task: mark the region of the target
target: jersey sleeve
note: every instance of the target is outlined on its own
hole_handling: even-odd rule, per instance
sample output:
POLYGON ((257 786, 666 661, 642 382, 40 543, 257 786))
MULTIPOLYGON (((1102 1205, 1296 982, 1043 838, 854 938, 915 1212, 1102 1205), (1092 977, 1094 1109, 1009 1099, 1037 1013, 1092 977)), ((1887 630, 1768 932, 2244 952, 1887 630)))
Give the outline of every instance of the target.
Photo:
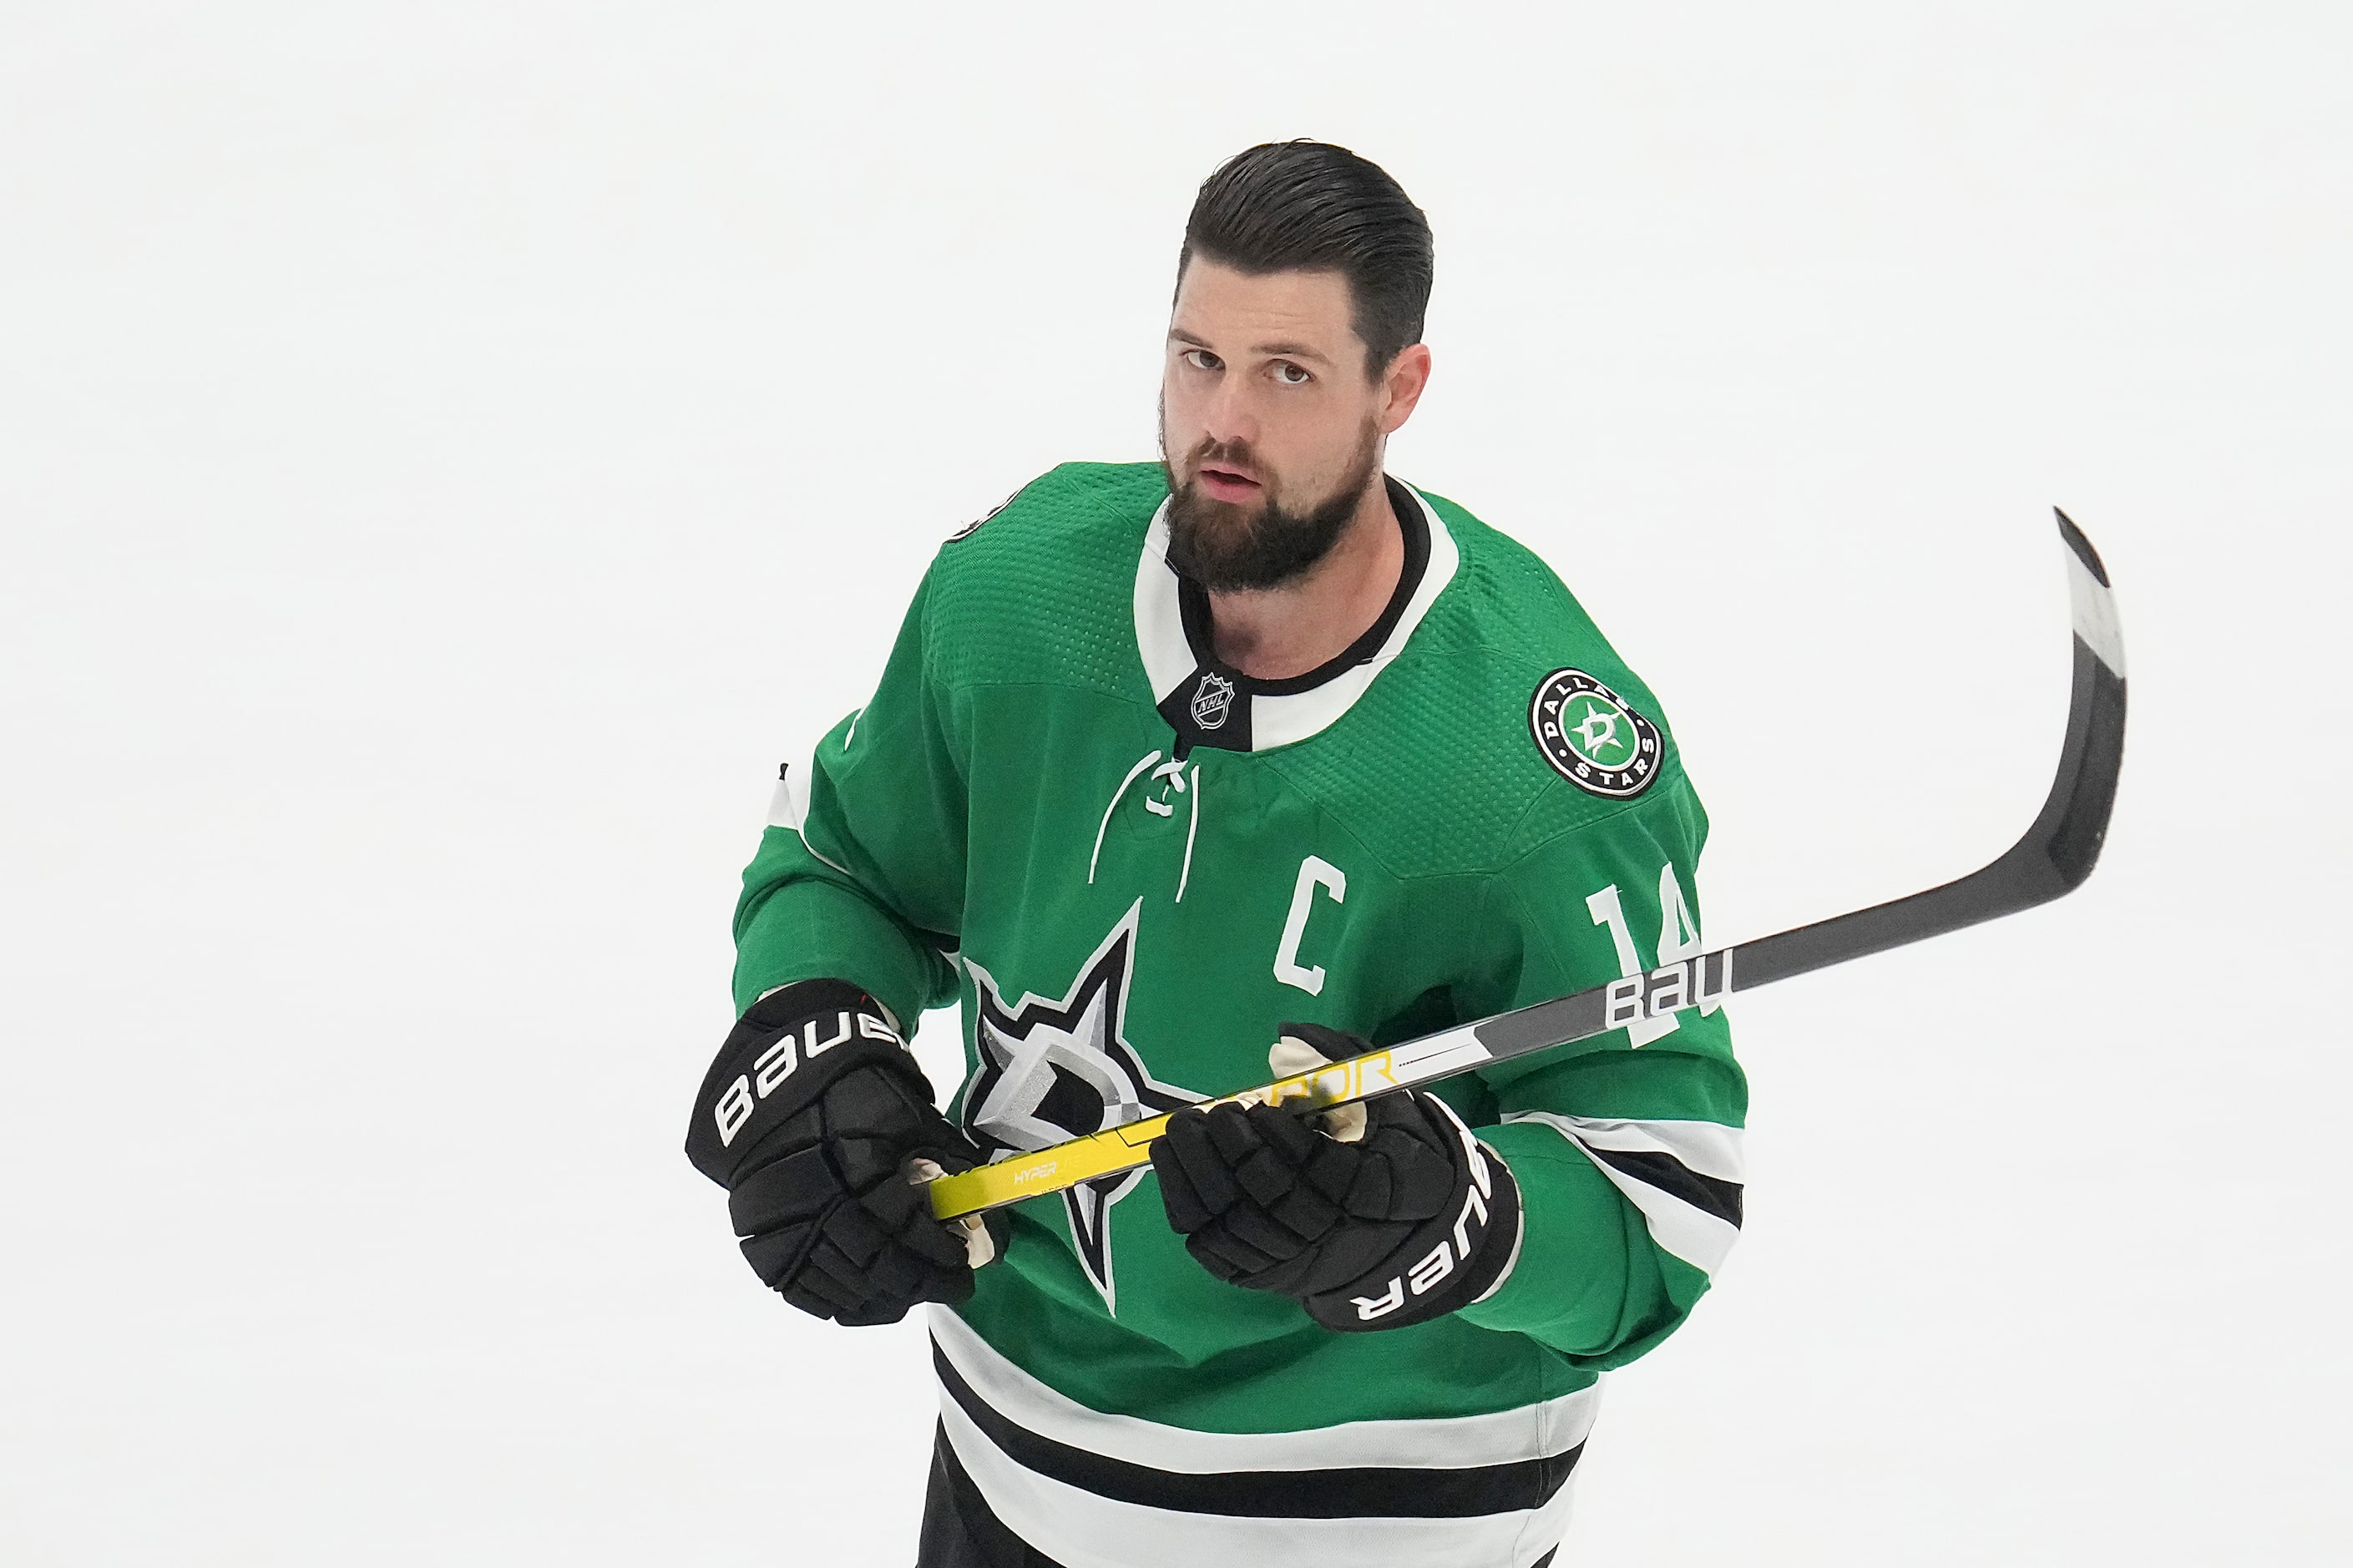
MULTIPOLYGON (((1479 1132, 1510 1164, 1524 1194, 1521 1252, 1502 1287, 1462 1314, 1483 1327, 1528 1333, 1586 1368, 1615 1367, 1651 1349, 1686 1317, 1737 1236, 1743 1206, 1740 1142, 1746 1093, 1722 1010, 1712 1005, 1636 1025, 1485 1071, 1500 1120, 1479 1132)), ((1485 921, 1496 966, 1484 975, 1473 1016, 1534 1004, 1694 954, 1702 950, 1694 873, 1706 824, 1695 795, 1678 774, 1629 806, 1536 845, 1490 886, 1485 921)))
POLYGON ((820 740, 800 780, 788 770, 735 910, 734 1000, 739 1012, 765 992, 802 978, 838 978, 865 987, 909 1029, 919 1012, 954 999, 955 976, 945 955, 955 949, 961 923, 965 853, 965 790, 946 701, 934 677, 925 618, 932 588, 928 576, 908 612, 878 689, 865 708, 843 720, 820 740))

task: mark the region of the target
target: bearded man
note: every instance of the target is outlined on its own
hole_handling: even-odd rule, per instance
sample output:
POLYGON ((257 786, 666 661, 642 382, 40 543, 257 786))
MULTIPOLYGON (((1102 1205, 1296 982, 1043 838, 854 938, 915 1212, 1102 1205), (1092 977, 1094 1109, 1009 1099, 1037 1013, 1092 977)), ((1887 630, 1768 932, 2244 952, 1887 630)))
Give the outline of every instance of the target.
POLYGON ((1282 1073, 1649 970, 1701 950, 1694 876, 1706 822, 1658 704, 1542 562, 1452 502, 1388 474, 1387 448, 1428 387, 1432 240, 1424 216, 1382 170, 1342 148, 1300 141, 1244 151, 1206 181, 1185 230, 1160 393, 1162 462, 1058 467, 940 549, 871 700, 786 774, 736 912, 738 1020, 696 1100, 688 1153, 723 1186, 744 1254, 791 1306, 849 1325, 892 1322, 927 1302, 941 1394, 922 1568, 1187 1568, 1345 1563, 1353 1568, 1535 1568, 1553 1560, 1603 1373, 1651 1350, 1684 1320, 1738 1233, 1745 1087, 1720 1010, 1704 1006, 1312 1120, 1268 1106, 1185 1109, 1282 1073), (934 1220, 923 1179, 1172 1110, 1150 1165, 994 1210, 986 1227, 934 1220), (944 1114, 902 1040, 925 1009, 962 1004, 966 1075, 944 1114))

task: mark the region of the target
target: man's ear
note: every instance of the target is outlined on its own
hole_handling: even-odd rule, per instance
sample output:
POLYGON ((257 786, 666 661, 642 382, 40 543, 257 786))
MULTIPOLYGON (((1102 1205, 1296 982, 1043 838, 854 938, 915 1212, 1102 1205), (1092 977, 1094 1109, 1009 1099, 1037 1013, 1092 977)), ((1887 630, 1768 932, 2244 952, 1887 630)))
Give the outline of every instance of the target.
POLYGON ((1377 421, 1382 435, 1388 435, 1403 426, 1411 416, 1429 381, 1432 360, 1426 344, 1415 343, 1401 349, 1383 373, 1384 403, 1377 421))

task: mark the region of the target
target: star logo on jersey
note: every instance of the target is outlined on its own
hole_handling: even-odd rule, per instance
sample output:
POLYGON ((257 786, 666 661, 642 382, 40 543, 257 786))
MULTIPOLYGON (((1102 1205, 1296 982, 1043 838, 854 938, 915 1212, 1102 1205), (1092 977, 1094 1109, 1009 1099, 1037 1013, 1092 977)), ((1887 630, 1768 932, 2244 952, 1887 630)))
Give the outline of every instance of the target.
POLYGON ((1656 726, 1603 682, 1581 670, 1565 668, 1546 675, 1531 700, 1529 722, 1532 735, 1546 762, 1566 779, 1591 794, 1610 798, 1630 798, 1643 793, 1654 780, 1663 758, 1662 736, 1656 726))
POLYGON ((1595 706, 1588 709, 1574 728, 1581 742, 1577 750, 1590 756, 1599 748, 1613 744, 1617 736, 1618 716, 1615 711, 1604 707, 1595 706))
MULTIPOLYGON (((1106 935, 1058 1000, 1025 994, 1014 1004, 985 966, 966 956, 976 1000, 976 1047, 980 1064, 965 1092, 964 1121, 979 1142, 997 1155, 1038 1150, 1198 1101, 1205 1096, 1156 1080, 1124 1033, 1142 901, 1138 900, 1106 935)), ((1109 1213, 1144 1177, 1141 1168, 1080 1184, 1060 1194, 1081 1266, 1107 1304, 1116 1311, 1109 1213)))
POLYGON ((1232 680, 1213 671, 1205 671, 1191 699, 1188 710, 1196 725, 1204 731, 1214 731, 1221 728, 1226 721, 1235 695, 1235 686, 1232 680))

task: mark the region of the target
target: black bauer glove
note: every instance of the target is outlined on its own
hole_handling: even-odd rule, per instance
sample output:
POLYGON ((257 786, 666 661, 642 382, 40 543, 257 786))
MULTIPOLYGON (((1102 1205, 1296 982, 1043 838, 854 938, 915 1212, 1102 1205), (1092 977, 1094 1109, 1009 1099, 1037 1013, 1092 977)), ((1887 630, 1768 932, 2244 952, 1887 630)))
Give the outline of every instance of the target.
POLYGON ((761 1279, 797 1309, 851 1326, 896 1322, 918 1301, 965 1301, 975 1289, 963 1231, 934 1219, 923 1188, 909 1182, 908 1162, 922 1157, 953 1172, 981 1163, 972 1141, 933 1105, 931 1088, 881 1006, 864 991, 843 981, 814 980, 790 984, 754 1002, 728 1035, 696 1099, 685 1152, 697 1169, 729 1190, 729 1211, 744 1253, 761 1279))
MULTIPOLYGON (((1228 1105, 1178 1111, 1151 1150, 1170 1225, 1185 1236, 1187 1251, 1211 1273, 1232 1284, 1293 1296, 1317 1322, 1336 1331, 1366 1331, 1424 1322, 1482 1298, 1500 1281, 1516 1254, 1521 1219, 1517 1185, 1502 1159, 1478 1142, 1449 1106, 1426 1092, 1396 1091, 1367 1102, 1361 1140, 1345 1142, 1311 1126, 1308 1118, 1276 1107, 1228 1105)), ((1335 1061, 1372 1048, 1364 1037, 1314 1025, 1285 1024, 1282 1031, 1335 1061)))

